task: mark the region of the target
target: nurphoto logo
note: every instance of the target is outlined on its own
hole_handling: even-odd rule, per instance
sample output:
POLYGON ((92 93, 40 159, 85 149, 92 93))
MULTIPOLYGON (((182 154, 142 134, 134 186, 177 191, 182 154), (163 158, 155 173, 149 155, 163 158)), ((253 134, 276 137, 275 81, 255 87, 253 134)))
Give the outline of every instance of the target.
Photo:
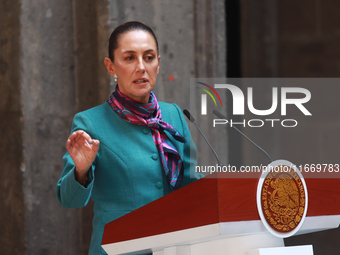
MULTIPOLYGON (((256 109, 254 105, 254 100, 253 87, 247 87, 247 93, 246 97, 240 88, 231 84, 214 84, 214 87, 205 83, 199 82, 195 82, 202 85, 211 90, 218 98, 221 106, 223 105, 219 94, 216 89, 228 90, 231 94, 233 104, 232 105, 232 109, 233 115, 245 115, 245 101, 246 101, 249 112, 257 116, 266 116, 274 114, 279 108, 281 116, 287 116, 287 105, 292 105, 296 107, 306 116, 312 116, 311 112, 303 105, 311 100, 311 93, 308 89, 300 87, 271 87, 271 96, 272 102, 270 108, 266 109, 256 109), (294 95, 294 97, 290 97, 290 95, 294 95)), ((283 127, 296 127, 299 122, 295 119, 289 119, 267 118, 263 119, 257 118, 255 119, 245 120, 236 122, 231 119, 213 119, 213 128, 217 125, 224 125, 229 123, 230 126, 239 125, 253 127, 261 127, 268 124, 272 127, 279 123, 283 127)), ((207 115, 207 94, 211 97, 216 107, 217 105, 214 95, 208 90, 204 88, 196 87, 206 93, 201 94, 201 115, 207 115)), ((224 93, 221 90, 220 93, 224 93)))

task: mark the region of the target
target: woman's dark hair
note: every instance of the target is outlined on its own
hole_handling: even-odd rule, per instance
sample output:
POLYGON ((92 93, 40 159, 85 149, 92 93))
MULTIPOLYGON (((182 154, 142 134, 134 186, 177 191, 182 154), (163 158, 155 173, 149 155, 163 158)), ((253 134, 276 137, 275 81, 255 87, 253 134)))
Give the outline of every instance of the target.
POLYGON ((123 24, 114 29, 114 30, 111 35, 109 41, 109 47, 108 49, 109 57, 113 63, 114 59, 114 52, 119 46, 119 40, 121 35, 127 32, 138 30, 142 30, 147 32, 151 34, 153 37, 156 43, 157 49, 157 53, 159 52, 157 39, 152 29, 146 25, 140 22, 136 21, 131 21, 123 24))

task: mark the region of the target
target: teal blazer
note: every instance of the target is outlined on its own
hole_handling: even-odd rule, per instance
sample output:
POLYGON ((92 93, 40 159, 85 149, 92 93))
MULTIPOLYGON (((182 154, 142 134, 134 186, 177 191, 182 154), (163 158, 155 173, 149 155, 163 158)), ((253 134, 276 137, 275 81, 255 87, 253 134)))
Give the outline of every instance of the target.
MULTIPOLYGON (((100 148, 88 174, 88 180, 85 187, 79 184, 75 179, 74 171, 75 167, 72 159, 67 152, 63 158, 64 168, 60 179, 57 184, 57 197, 62 206, 69 208, 77 208, 85 206, 91 197, 94 202, 94 209, 93 230, 89 254, 94 255, 107 254, 101 247, 101 243, 104 227, 108 223, 132 211, 169 193, 170 191, 159 157, 157 149, 152 137, 151 130, 147 127, 130 124, 115 113, 107 102, 101 105, 75 115, 72 126, 71 133, 80 129, 86 131, 92 138, 100 140, 100 148)), ((188 143, 180 143, 168 134, 168 136, 179 152, 183 161, 184 171, 182 186, 186 185, 199 177, 193 175, 190 179, 190 168, 193 174, 196 163, 196 148, 191 139, 189 130, 183 115, 179 107, 173 104, 160 103, 163 119, 180 132, 186 139, 188 143)))

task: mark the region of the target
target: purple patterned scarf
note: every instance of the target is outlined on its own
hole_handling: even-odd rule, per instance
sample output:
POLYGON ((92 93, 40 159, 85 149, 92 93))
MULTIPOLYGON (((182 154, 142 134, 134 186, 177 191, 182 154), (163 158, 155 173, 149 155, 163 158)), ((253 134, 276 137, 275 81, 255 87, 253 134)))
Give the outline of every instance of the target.
POLYGON ((178 141, 185 143, 186 141, 184 137, 174 128, 169 124, 163 121, 161 111, 156 97, 152 91, 150 93, 150 98, 148 103, 141 103, 134 101, 121 93, 116 85, 116 89, 112 94, 107 101, 115 112, 123 119, 133 124, 150 127, 152 133, 153 139, 156 145, 162 164, 166 176, 169 183, 169 186, 172 191, 177 189, 181 183, 183 175, 183 164, 179 154, 175 147, 164 131, 168 132, 178 141))

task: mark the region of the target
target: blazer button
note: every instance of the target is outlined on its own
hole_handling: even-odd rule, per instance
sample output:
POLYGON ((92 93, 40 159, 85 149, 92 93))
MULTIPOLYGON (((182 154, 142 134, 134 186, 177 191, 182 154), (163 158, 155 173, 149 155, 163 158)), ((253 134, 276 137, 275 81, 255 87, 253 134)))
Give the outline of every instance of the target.
POLYGON ((157 188, 160 189, 163 187, 163 183, 162 182, 158 182, 156 185, 157 188))
POLYGON ((149 129, 145 127, 144 129, 143 127, 143 132, 144 134, 148 134, 149 133, 149 129))
POLYGON ((158 154, 155 153, 151 156, 153 160, 157 160, 158 158, 158 154))

